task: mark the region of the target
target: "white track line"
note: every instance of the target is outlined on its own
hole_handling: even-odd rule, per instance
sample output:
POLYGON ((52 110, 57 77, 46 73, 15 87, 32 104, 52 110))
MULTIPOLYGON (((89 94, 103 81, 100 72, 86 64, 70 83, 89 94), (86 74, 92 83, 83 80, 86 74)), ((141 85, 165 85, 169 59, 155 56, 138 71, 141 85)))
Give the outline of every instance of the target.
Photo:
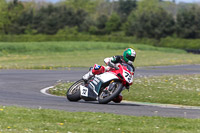
MULTIPOLYGON (((143 102, 139 102, 127 101, 123 100, 122 103, 126 103, 127 105, 127 103, 139 105, 148 106, 152 106, 164 108, 173 108, 188 109, 195 109, 200 110, 200 107, 198 106, 188 106, 180 105, 166 104, 153 103, 143 102)), ((45 88, 40 90, 40 92, 46 95, 56 97, 64 97, 62 96, 58 96, 47 93, 47 92, 49 89, 55 87, 53 86, 49 86, 51 87, 47 87, 45 88)))
POLYGON ((168 104, 153 103, 144 102, 140 102, 126 101, 122 101, 122 103, 127 103, 139 105, 148 106, 152 106, 164 108, 170 108, 185 109, 195 109, 200 110, 200 106, 190 106, 182 105, 168 104))
POLYGON ((53 86, 49 86, 51 87, 47 87, 45 88, 40 90, 40 92, 46 95, 56 97, 61 97, 63 96, 58 96, 47 93, 47 92, 49 89, 55 87, 53 86))

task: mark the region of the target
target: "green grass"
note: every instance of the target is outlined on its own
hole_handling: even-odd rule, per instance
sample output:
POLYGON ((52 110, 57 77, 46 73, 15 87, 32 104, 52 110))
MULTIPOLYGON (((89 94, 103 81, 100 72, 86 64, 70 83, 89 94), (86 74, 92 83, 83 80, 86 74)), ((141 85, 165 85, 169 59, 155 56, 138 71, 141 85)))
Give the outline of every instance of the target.
POLYGON ((92 66, 96 63, 100 64, 104 64, 102 60, 106 57, 109 57, 115 55, 122 55, 125 48, 130 47, 134 48, 137 53, 137 57, 135 62, 135 66, 145 66, 166 65, 189 64, 200 64, 200 55, 189 54, 182 50, 166 48, 161 48, 139 44, 114 43, 96 42, 41 42, 19 43, 4 43, 0 42, 0 68, 3 69, 51 69, 61 67, 61 68, 66 67, 88 67, 92 66))
POLYGON ((196 106, 200 106, 200 87, 199 89, 200 83, 200 75, 178 75, 174 76, 165 76, 153 77, 139 78, 134 80, 134 83, 130 89, 130 92, 124 91, 124 96, 125 100, 138 101, 146 102, 159 103, 176 104, 187 105, 196 106))
MULTIPOLYGON (((199 89, 200 83, 200 75, 178 75, 176 76, 159 76, 153 77, 139 78, 135 78, 134 81, 133 85, 130 87, 130 91, 129 92, 125 90, 123 92, 123 96, 124 100, 132 101, 145 102, 157 103, 172 104, 186 105, 195 106, 200 106, 200 87, 199 89)), ((50 89, 49 92, 56 95, 65 96, 67 90, 72 83, 58 83, 55 87, 50 89)))
POLYGON ((121 115, 112 114, 106 113, 84 112, 71 112, 42 109, 31 109, 15 107, 10 107, 0 106, 0 132, 3 133, 11 132, 14 133, 27 133, 25 132, 42 133, 46 132, 51 133, 71 133, 80 132, 89 133, 87 132, 94 133, 92 132, 98 133, 102 132, 103 133, 107 132, 112 133, 147 133, 145 132, 152 133, 171 133, 169 132, 177 133, 184 132, 191 133, 195 133, 200 132, 200 119, 171 118, 159 117, 140 117, 121 115))
MULTIPOLYGON (((87 67, 92 66, 96 63, 103 64, 103 58, 115 55, 121 55, 126 47, 131 47, 135 49, 137 53, 137 57, 135 62, 135 66, 169 65, 186 64, 200 64, 200 56, 186 53, 185 51, 181 50, 166 48, 159 48, 151 46, 137 44, 115 43, 93 42, 49 42, 15 43, 6 43, 0 42, 0 69, 52 69, 60 67, 87 67)), ((148 132, 149 133, 169 133, 171 132, 176 133, 185 132, 190 133, 200 132, 200 124, 199 126, 200 119, 169 118, 159 117, 139 117, 119 115, 103 113, 79 112, 76 113, 61 111, 38 109, 29 109, 13 107, 5 107, 0 106, 0 133, 8 132, 17 133, 30 132, 41 133, 48 132, 52 133, 89 132, 104 132, 125 133, 129 132, 142 133, 148 132)), ((173 82, 170 77, 156 77, 152 78, 136 79, 129 93, 124 93, 124 99, 129 100, 151 102, 174 103, 178 104, 195 105, 199 106, 199 93, 198 86, 200 85, 198 81, 200 75, 195 75, 195 79, 190 77, 194 76, 189 76, 186 78, 173 77, 173 82), (188 82, 182 82, 183 80, 188 80, 188 82)), ((59 84, 59 87, 51 92, 54 93, 61 93, 58 95, 65 95, 66 91, 63 86, 65 84, 59 84)))

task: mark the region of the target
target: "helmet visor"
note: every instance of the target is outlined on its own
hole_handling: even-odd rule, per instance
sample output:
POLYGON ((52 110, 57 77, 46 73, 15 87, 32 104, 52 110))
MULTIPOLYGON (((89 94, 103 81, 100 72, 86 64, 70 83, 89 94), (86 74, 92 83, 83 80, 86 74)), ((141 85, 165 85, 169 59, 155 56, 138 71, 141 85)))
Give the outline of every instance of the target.
POLYGON ((127 54, 126 57, 127 59, 133 62, 135 59, 135 57, 127 54))

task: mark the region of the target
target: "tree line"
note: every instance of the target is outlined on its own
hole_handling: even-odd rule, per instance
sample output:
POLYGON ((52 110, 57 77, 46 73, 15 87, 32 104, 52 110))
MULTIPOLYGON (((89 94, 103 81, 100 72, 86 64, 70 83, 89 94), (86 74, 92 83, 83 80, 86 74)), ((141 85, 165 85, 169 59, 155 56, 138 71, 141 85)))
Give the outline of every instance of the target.
POLYGON ((169 2, 157 0, 143 0, 139 1, 135 0, 117 0, 119 1, 111 0, 67 0, 54 4, 46 3, 24 2, 16 0, 8 2, 5 0, 0 0, 0 34, 2 35, 15 34, 13 35, 28 34, 32 35, 41 34, 53 35, 58 34, 62 35, 71 34, 80 34, 103 35, 110 35, 119 34, 123 36, 134 36, 140 38, 154 38, 159 39, 171 36, 182 38, 200 38, 200 8, 198 5, 190 4, 182 5, 180 9, 174 2, 169 2))

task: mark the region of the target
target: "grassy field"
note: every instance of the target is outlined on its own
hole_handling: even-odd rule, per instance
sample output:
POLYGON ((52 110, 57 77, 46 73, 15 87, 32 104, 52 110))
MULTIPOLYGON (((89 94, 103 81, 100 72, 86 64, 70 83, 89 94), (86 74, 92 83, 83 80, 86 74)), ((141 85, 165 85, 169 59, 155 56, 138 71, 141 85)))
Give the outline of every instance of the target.
POLYGON ((145 66, 166 65, 189 64, 200 64, 200 55, 189 54, 182 50, 166 48, 161 48, 139 44, 114 43, 94 42, 49 42, 15 43, 4 43, 0 42, 0 69, 49 69, 71 67, 88 67, 92 66, 96 63, 100 64, 104 64, 102 60, 106 57, 109 57, 115 55, 122 55, 125 48, 130 47, 134 48, 137 53, 137 57, 135 62, 135 66, 145 66))
POLYGON ((165 76, 140 78, 134 80, 134 83, 131 88, 129 93, 126 91, 124 91, 124 96, 125 100, 138 101, 148 102, 157 103, 177 104, 186 105, 196 106, 200 106, 200 87, 199 89, 200 83, 200 75, 178 75, 174 76, 165 76))
MULTIPOLYGON (((15 43, 6 43, 0 42, 0 69, 52 69, 70 67, 87 67, 92 66, 96 63, 103 64, 103 58, 115 55, 121 55, 125 48, 130 47, 134 48, 138 54, 135 62, 136 67, 141 66, 191 64, 200 64, 200 55, 189 54, 182 50, 166 48, 160 48, 138 44, 115 43, 93 42, 49 42, 15 43)), ((30 109, 15 107, 10 107, 0 106, 0 133, 5 133, 9 132, 16 133, 25 133, 29 132, 38 133, 58 133, 93 132, 127 133, 171 133, 169 132, 178 133, 183 132, 192 133, 196 133, 200 132, 200 119, 171 118, 157 117, 137 117, 104 113, 84 112, 70 112, 41 109, 30 109)), ((135 79, 134 83, 130 89, 130 92, 124 91, 123 95, 126 100, 149 102, 168 103, 199 106, 199 102, 200 93, 199 89, 200 83, 197 81, 200 79, 200 75, 190 75, 188 76, 170 76, 135 79)), ((53 89, 51 93, 61 93, 58 95, 65 95, 66 91, 62 88, 66 88, 66 84, 60 84, 53 89)))
POLYGON ((29 132, 36 133, 46 133, 44 132, 53 133, 83 133, 87 132, 94 133, 92 132, 99 133, 103 133, 107 132, 112 133, 147 133, 145 132, 152 133, 171 133, 169 132, 178 133, 186 132, 189 133, 196 133, 200 132, 200 119, 171 118, 159 117, 136 117, 132 116, 118 115, 106 113, 82 112, 71 112, 61 111, 42 109, 30 109, 15 107, 10 107, 0 106, 0 133, 6 133, 10 132, 15 133, 25 133, 29 132))
MULTIPOLYGON (((157 103, 172 104, 186 105, 195 106, 200 106, 200 101, 199 103, 200 97, 200 87, 199 89, 200 83, 200 75, 178 75, 176 76, 159 76, 153 77, 137 78, 135 79, 133 84, 130 88, 129 92, 125 90, 123 92, 124 100, 132 101, 145 102, 157 103)), ((53 94, 58 95, 65 96, 65 94, 67 90, 72 83, 60 83, 55 86, 55 87, 50 89, 49 92, 53 94)))

